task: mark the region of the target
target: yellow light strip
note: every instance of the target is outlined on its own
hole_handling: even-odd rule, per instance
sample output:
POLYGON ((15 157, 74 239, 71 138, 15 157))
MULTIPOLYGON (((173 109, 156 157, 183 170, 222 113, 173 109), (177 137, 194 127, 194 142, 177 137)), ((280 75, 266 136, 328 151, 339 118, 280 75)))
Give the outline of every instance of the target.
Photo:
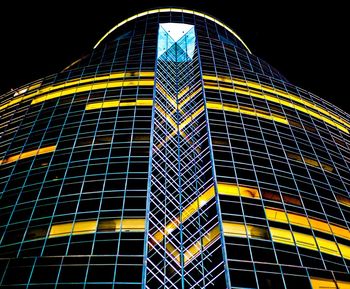
POLYGON ((204 107, 202 106, 183 121, 179 124, 179 130, 181 130, 186 126, 193 120, 198 116, 204 111, 204 107))
MULTIPOLYGON (((0 111, 6 108, 25 100, 30 99, 39 95, 64 88, 77 85, 101 81, 106 80, 123 78, 134 77, 154 77, 154 72, 148 71, 142 71, 140 72, 124 72, 112 73, 108 75, 98 76, 93 77, 84 79, 79 78, 70 80, 66 82, 60 84, 56 84, 45 87, 33 93, 28 94, 21 97, 16 98, 5 104, 0 107, 0 111)), ((34 85, 29 88, 29 91, 39 87, 41 83, 37 83, 39 84, 34 85)))
POLYGON ((116 232, 120 231, 127 232, 144 232, 145 230, 145 219, 125 219, 121 220, 119 218, 116 222, 115 230, 116 232))
MULTIPOLYGON (((252 198, 261 198, 259 191, 257 188, 248 187, 243 185, 239 185, 230 183, 225 183, 219 182, 218 185, 219 194, 224 195, 238 196, 252 198)), ((274 192, 268 192, 264 191, 261 193, 263 199, 271 200, 281 202, 281 197, 278 193, 274 192)), ((283 195, 283 199, 285 203, 286 203, 294 205, 301 206, 300 200, 291 196, 285 195, 283 195)))
POLYGON ((184 252, 184 262, 185 264, 192 259, 197 256, 201 249, 203 250, 209 245, 219 238, 220 232, 219 228, 220 227, 216 226, 203 237, 202 240, 197 242, 189 248, 184 252))
POLYGON ((184 222, 196 212, 200 208, 204 206, 210 199, 214 197, 215 194, 213 186, 206 191, 199 197, 185 208, 183 210, 181 215, 181 219, 180 221, 180 216, 171 221, 166 225, 164 230, 163 231, 159 231, 153 235, 154 243, 158 243, 162 241, 166 235, 167 236, 170 233, 175 229, 176 229, 181 222, 184 222))
POLYGON ((200 92, 201 92, 202 88, 200 86, 198 89, 194 91, 190 94, 184 99, 179 103, 178 108, 180 109, 190 100, 200 92))
POLYGON ((314 117, 322 120, 331 125, 336 127, 345 132, 350 133, 345 127, 334 122, 328 118, 318 114, 312 111, 301 106, 278 98, 270 94, 263 93, 265 92, 269 92, 296 102, 300 103, 325 115, 332 118, 346 126, 350 129, 350 124, 336 115, 312 103, 302 99, 299 97, 285 92, 281 90, 275 89, 266 85, 261 85, 254 82, 237 79, 232 80, 228 77, 219 77, 204 75, 203 78, 205 80, 210 80, 219 81, 232 84, 247 86, 245 87, 234 88, 228 87, 219 87, 215 84, 210 83, 204 83, 204 88, 212 90, 217 90, 230 92, 234 92, 255 97, 268 100, 272 102, 278 103, 291 108, 301 111, 314 117), (253 90, 248 90, 246 87, 259 89, 261 91, 253 90))
POLYGON ((74 223, 69 223, 52 225, 49 234, 49 238, 56 237, 68 236, 69 235, 90 234, 96 232, 97 225, 97 221, 95 220, 93 221, 82 221, 74 223))
MULTIPOLYGON (((246 197, 253 198, 260 198, 260 195, 257 189, 251 188, 244 186, 237 186, 236 184, 222 183, 221 182, 217 184, 219 194, 224 195, 230 195, 246 197)), ((214 187, 211 187, 203 194, 196 200, 189 205, 183 210, 182 217, 182 223, 186 220, 195 213, 195 212, 212 198, 215 196, 214 187)), ((163 231, 159 231, 152 236, 157 241, 154 243, 158 243, 163 240, 165 236, 172 232, 180 223, 179 217, 168 223, 163 231)))
POLYGON ((304 159, 304 163, 311 166, 316 167, 321 167, 326 171, 331 172, 333 171, 333 167, 329 165, 319 162, 316 160, 306 157, 293 153, 291 153, 287 152, 288 159, 289 158, 298 161, 302 162, 304 159))
POLYGON ((33 105, 41 102, 60 97, 77 93, 96 90, 103 89, 115 88, 119 87, 142 86, 154 86, 154 79, 141 79, 139 80, 128 80, 112 81, 83 85, 71 88, 64 89, 54 92, 45 94, 45 95, 32 99, 31 105, 33 105))
MULTIPOLYGON (((255 189, 247 187, 234 185, 226 183, 218 183, 218 190, 219 194, 226 195, 232 195, 253 198, 260 198, 259 192, 255 189)), ((200 208, 210 200, 215 195, 214 191, 214 187, 212 187, 209 189, 196 200, 189 205, 183 210, 182 215, 182 223, 186 220, 196 212, 200 208)), ((173 231, 180 223, 179 218, 177 218, 167 224, 164 231, 159 231, 155 233, 153 237, 158 243, 162 241, 164 237, 173 231)))
MULTIPOLYGON (((185 265, 191 260, 196 257, 201 250, 205 250, 207 246, 208 246, 212 243, 219 238, 220 232, 219 227, 217 226, 210 231, 202 238, 190 247, 185 251, 184 252, 184 261, 185 265)), ((180 254, 178 250, 169 242, 166 245, 167 252, 171 254, 179 265, 180 265, 180 254)))
POLYGON ((110 34, 118 28, 130 21, 131 21, 140 17, 157 13, 172 12, 177 12, 199 16, 210 20, 229 31, 232 35, 236 37, 248 51, 250 53, 251 53, 250 49, 248 47, 238 35, 229 27, 222 22, 218 20, 213 17, 200 12, 195 11, 191 10, 174 8, 164 8, 162 9, 155 9, 143 12, 130 17, 124 20, 116 25, 111 29, 98 41, 94 47, 94 49, 110 34))
POLYGON ((223 224, 223 228, 224 234, 225 236, 238 237, 246 238, 248 236, 249 238, 253 238, 266 239, 268 236, 267 231, 266 229, 255 226, 250 225, 246 225, 239 223, 230 222, 224 221, 223 224))
POLYGON ((260 194, 258 190, 257 189, 244 186, 238 186, 237 184, 223 183, 220 182, 217 184, 218 188, 218 193, 221 195, 239 196, 243 197, 254 198, 260 199, 260 194))
POLYGON ((349 259, 350 261, 350 248, 349 246, 338 243, 338 245, 339 249, 342 254, 342 255, 345 259, 349 259))
POLYGON ((80 62, 88 56, 86 55, 74 61, 62 70, 64 71, 62 72, 69 70, 71 67, 80 62))
POLYGON ((349 289, 350 287, 350 282, 342 281, 336 281, 336 283, 338 287, 338 289, 349 289))
MULTIPOLYGON (((288 230, 272 227, 270 226, 271 237, 274 242, 289 245, 296 246, 325 253, 335 256, 340 257, 342 256, 347 259, 350 259, 350 247, 342 244, 336 244, 335 242, 325 239, 317 237, 315 238, 311 235, 306 234, 297 232, 292 232, 288 230)), ((267 229, 262 228, 257 226, 249 225, 245 225, 240 223, 236 223, 224 221, 223 224, 224 235, 231 237, 245 237, 254 238, 267 239, 268 237, 267 229)))
POLYGON ((55 151, 56 147, 57 146, 48 146, 50 147, 45 147, 34 150, 29 151, 9 157, 3 160, 0 160, 0 165, 5 164, 11 163, 19 160, 32 157, 38 155, 49 153, 55 151))
POLYGON ((304 162, 308 165, 315 167, 319 167, 319 164, 316 160, 305 157, 302 158, 304 158, 304 162))
POLYGON ((350 207, 350 199, 344 196, 340 195, 336 195, 336 198, 339 203, 345 206, 350 207))
POLYGON ((177 132, 177 125, 170 115, 171 114, 166 113, 161 106, 157 105, 155 106, 157 110, 161 113, 172 126, 177 132))
MULTIPOLYGON (((166 136, 164 142, 158 144, 157 147, 160 148, 168 141, 173 137, 175 136, 178 131, 179 131, 180 135, 186 138, 186 134, 183 132, 183 128, 187 125, 199 115, 204 111, 204 107, 202 106, 188 117, 180 123, 178 127, 173 125, 175 129, 174 130, 170 135, 166 136)), ((171 117, 167 114, 157 105, 156 107, 166 118, 169 122, 172 121, 171 117)), ((175 121, 174 124, 176 125, 175 121)))
POLYGON ((350 239, 350 231, 345 228, 335 225, 329 224, 326 222, 312 218, 308 218, 302 215, 293 213, 286 213, 285 211, 273 208, 266 208, 265 210, 266 216, 268 220, 273 221, 284 223, 290 223, 294 225, 312 229, 320 231, 329 234, 333 234, 338 237, 346 239, 350 239))
POLYGON ((51 226, 49 234, 49 238, 55 237, 59 237, 72 235, 89 234, 94 233, 98 230, 105 231, 109 231, 120 232, 118 231, 127 232, 144 232, 145 228, 145 219, 116 219, 114 220, 104 220, 100 221, 101 225, 101 229, 99 223, 98 225, 97 220, 89 221, 80 221, 73 223, 56 224, 51 226))
POLYGON ((278 243, 281 243, 289 245, 295 245, 293 238, 294 237, 297 246, 308 249, 314 250, 333 255, 338 257, 342 256, 347 259, 350 259, 350 247, 342 244, 338 243, 338 247, 335 242, 324 239, 318 237, 314 238, 313 236, 297 232, 291 232, 288 230, 270 227, 270 231, 272 236, 272 240, 278 243))
POLYGON ((176 110, 177 104, 175 101, 166 91, 161 85, 159 82, 156 85, 156 87, 162 95, 166 97, 169 103, 170 103, 176 110))
POLYGON ((228 112, 239 113, 246 115, 248 115, 262 118, 275 121, 278 122, 288 125, 288 121, 285 117, 279 116, 275 114, 270 114, 262 111, 251 109, 253 108, 245 107, 239 107, 229 104, 222 104, 218 102, 215 102, 207 101, 207 108, 210 109, 216 110, 223 111, 223 110, 228 112))
POLYGON ((167 252, 171 254, 174 258, 174 259, 179 266, 181 261, 180 258, 180 254, 178 250, 169 242, 167 242, 165 246, 167 252))
POLYGON ((178 100, 182 100, 181 99, 185 94, 186 96, 186 93, 190 90, 190 86, 187 86, 181 90, 178 94, 177 96, 178 100))
POLYGON ((312 285, 312 289, 349 289, 350 287, 350 282, 342 281, 337 280, 335 281, 331 279, 327 279, 315 277, 310 277, 311 285, 312 285))
POLYGON ((323 114, 335 119, 346 126, 350 127, 350 123, 342 119, 337 115, 324 109, 321 107, 296 95, 272 87, 264 84, 260 84, 252 81, 236 78, 231 79, 230 77, 220 76, 217 77, 215 76, 204 75, 203 78, 205 80, 218 81, 226 83, 238 85, 256 89, 275 94, 293 101, 302 104, 323 114))
POLYGON ((135 106, 152 106, 153 104, 153 100, 151 99, 138 99, 140 100, 132 101, 120 101, 114 100, 116 101, 111 100, 100 102, 90 103, 86 105, 85 110, 92 110, 108 108, 124 107, 135 106))

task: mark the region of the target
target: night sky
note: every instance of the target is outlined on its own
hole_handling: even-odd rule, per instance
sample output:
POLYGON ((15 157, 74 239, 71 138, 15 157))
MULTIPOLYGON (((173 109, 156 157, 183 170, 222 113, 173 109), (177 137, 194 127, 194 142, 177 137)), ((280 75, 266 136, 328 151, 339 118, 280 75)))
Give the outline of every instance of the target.
POLYGON ((112 27, 124 19, 144 10, 161 7, 182 7, 205 12, 221 20, 233 29, 245 42, 254 54, 265 60, 280 71, 290 82, 316 94, 350 113, 349 90, 346 86, 348 73, 348 46, 347 42, 349 21, 346 8, 334 2, 318 1, 312 6, 308 0, 308 6, 296 1, 280 1, 278 5, 267 4, 257 0, 257 4, 251 1, 220 0, 210 1, 170 1, 130 0, 126 1, 116 0, 104 0, 94 1, 92 5, 87 1, 62 1, 49 2, 24 4, 14 1, 1 8, 0 26, 1 36, 0 54, 2 75, 0 83, 0 94, 34 80, 59 71, 89 51, 99 39, 112 27))

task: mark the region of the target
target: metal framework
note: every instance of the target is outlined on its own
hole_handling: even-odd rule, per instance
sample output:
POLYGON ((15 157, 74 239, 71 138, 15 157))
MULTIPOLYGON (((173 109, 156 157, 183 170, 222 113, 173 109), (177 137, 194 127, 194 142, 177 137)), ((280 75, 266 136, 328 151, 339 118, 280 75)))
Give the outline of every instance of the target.
MULTIPOLYGON (((218 278, 224 278, 223 256, 212 258, 213 254, 220 255, 220 233, 216 208, 214 185, 208 140, 208 134, 204 109, 203 91, 198 59, 198 53, 195 47, 195 37, 193 25, 182 37, 175 41, 167 31, 160 25, 158 40, 158 46, 165 45, 165 51, 158 52, 158 57, 156 71, 156 87, 154 101, 155 106, 153 151, 152 162, 149 225, 149 250, 147 262, 147 288, 204 288, 218 278)), ((185 27, 175 27, 182 24, 173 24, 172 30, 185 27)))

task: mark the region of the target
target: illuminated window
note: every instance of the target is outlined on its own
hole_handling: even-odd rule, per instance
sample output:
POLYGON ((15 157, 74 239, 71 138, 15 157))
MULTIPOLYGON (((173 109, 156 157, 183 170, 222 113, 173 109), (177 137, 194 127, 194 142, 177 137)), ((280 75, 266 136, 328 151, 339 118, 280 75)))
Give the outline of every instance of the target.
POLYGON ((54 237, 59 237, 72 235, 87 234, 95 233, 96 231, 103 232, 117 232, 121 231, 126 232, 144 232, 145 228, 145 219, 114 219, 112 220, 101 220, 98 225, 96 220, 90 221, 79 221, 74 223, 70 223, 58 224, 52 225, 49 234, 49 238, 54 237))
POLYGON ((275 221, 285 223, 291 223, 291 224, 307 228, 311 228, 328 234, 332 234, 332 233, 336 236, 341 237, 346 239, 350 237, 350 233, 347 229, 334 225, 330 225, 326 222, 312 218, 308 218, 305 216, 293 213, 287 213, 281 210, 276 209, 272 208, 266 208, 265 210, 267 219, 271 221, 275 221))
POLYGON ((260 110, 256 110, 252 108, 243 106, 238 107, 230 104, 222 104, 217 102, 207 101, 207 108, 209 109, 222 111, 223 110, 227 112, 237 113, 241 113, 241 114, 253 116, 271 120, 285 124, 289 124, 288 123, 287 119, 282 116, 274 114, 260 110))
MULTIPOLYGON (((148 71, 142 71, 140 72, 119 72, 106 75, 98 76, 90 78, 80 79, 82 78, 74 79, 70 80, 61 84, 56 84, 44 87, 35 92, 24 95, 20 97, 16 98, 5 104, 0 107, 0 111, 18 103, 36 97, 36 98, 32 100, 32 104, 38 103, 46 100, 63 96, 80 92, 92 90, 97 89, 101 89, 113 87, 119 87, 124 86, 122 81, 112 82, 109 84, 109 80, 118 79, 132 77, 149 77, 153 79, 141 80, 141 86, 152 86, 154 82, 153 78, 154 76, 154 72, 148 71), (87 85, 82 85, 82 84, 90 83, 87 85), (75 86, 80 85, 77 87, 75 86)), ((130 86, 139 85, 137 81, 129 82, 131 81, 125 81, 125 86, 130 86)), ((40 87, 41 83, 37 83, 29 87, 28 91, 30 91, 40 87)))
POLYGON ((288 230, 270 227, 270 229, 272 240, 278 243, 280 243, 288 245, 295 245, 294 240, 292 233, 288 230))
POLYGON ((315 289, 338 289, 335 282, 332 280, 328 279, 324 279, 312 277, 309 279, 311 280, 312 288, 315 289))
POLYGON ((345 259, 349 259, 350 261, 350 248, 349 246, 338 243, 338 246, 340 251, 342 255, 345 259))
POLYGON ((322 163, 319 162, 313 159, 306 157, 301 157, 300 155, 293 153, 287 152, 287 154, 288 158, 301 162, 304 160, 305 164, 315 167, 321 167, 326 171, 331 172, 333 171, 333 167, 329 165, 322 163))
POLYGON ((136 106, 152 106, 153 104, 153 100, 149 99, 141 99, 143 100, 129 101, 107 101, 91 103, 87 104, 85 109, 88 110, 102 109, 111 108, 121 107, 136 106))
POLYGON ((0 165, 5 164, 11 163, 19 160, 32 157, 38 155, 49 153, 55 151, 56 147, 57 146, 48 146, 50 147, 45 147, 35 150, 24 152, 20 154, 12 156, 2 160, 0 160, 0 165))
POLYGON ((124 80, 110 81, 90 84, 77 86, 76 87, 68 88, 57 91, 50 93, 48 93, 33 99, 30 105, 33 105, 45 101, 73 94, 78 93, 96 90, 111 88, 123 87, 136 86, 154 86, 154 79, 141 79, 139 80, 124 80))
POLYGON ((96 231, 97 221, 81 221, 81 222, 62 224, 53 225, 50 230, 49 234, 49 238, 54 237, 58 237, 67 236, 73 234, 73 235, 94 233, 96 231))
POLYGON ((252 198, 260 198, 260 196, 259 192, 256 188, 252 188, 244 186, 239 186, 235 184, 223 183, 218 183, 218 193, 222 195, 226 195, 237 196, 252 198))
POLYGON ((224 223, 223 221, 223 228, 225 236, 238 237, 245 237, 263 239, 269 239, 269 235, 266 228, 263 228, 258 226, 246 225, 238 223, 229 222, 225 221, 224 223))
POLYGON ((231 83, 231 87, 226 87, 223 85, 217 86, 217 83, 209 83, 205 81, 204 85, 204 89, 230 92, 249 96, 280 104, 293 109, 300 111, 324 122, 344 132, 349 133, 349 131, 346 127, 350 128, 350 124, 336 115, 331 113, 316 105, 300 98, 279 90, 276 90, 265 85, 261 86, 260 84, 239 79, 232 80, 226 77, 219 77, 204 75, 202 79, 207 80, 213 80, 231 83), (285 100, 272 95, 274 94, 289 99, 285 100), (304 106, 299 105, 291 102, 289 100, 296 102, 302 103, 304 106), (335 119, 337 122, 333 121, 331 118, 335 119), (305 106, 309 107, 310 109, 303 107, 305 106), (235 88, 232 88, 234 84, 235 88), (242 85, 242 87, 238 86, 242 85))
POLYGON ((350 207, 350 199, 344 196, 340 195, 336 195, 336 197, 339 203, 345 206, 350 207))

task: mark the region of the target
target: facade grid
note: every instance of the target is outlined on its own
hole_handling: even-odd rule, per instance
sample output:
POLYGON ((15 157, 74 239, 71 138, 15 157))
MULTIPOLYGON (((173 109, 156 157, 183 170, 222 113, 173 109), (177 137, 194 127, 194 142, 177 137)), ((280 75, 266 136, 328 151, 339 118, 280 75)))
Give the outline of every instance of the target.
POLYGON ((350 262, 350 116, 330 103, 292 84, 274 68, 254 55, 238 35, 221 21, 203 13, 184 9, 167 8, 148 11, 133 16, 118 24, 102 37, 91 52, 60 72, 25 85, 0 97, 0 288, 226 288, 293 289, 350 288, 349 266, 350 262))

